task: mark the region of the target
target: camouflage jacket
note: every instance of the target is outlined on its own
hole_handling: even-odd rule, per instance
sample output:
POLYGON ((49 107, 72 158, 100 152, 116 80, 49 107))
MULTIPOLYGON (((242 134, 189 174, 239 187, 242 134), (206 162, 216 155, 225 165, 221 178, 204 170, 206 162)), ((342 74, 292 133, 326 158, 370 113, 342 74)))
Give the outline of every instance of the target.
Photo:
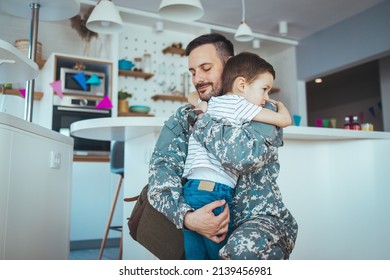
POLYGON ((206 114, 199 118, 191 132, 186 119, 192 105, 186 105, 179 108, 174 115, 167 120, 162 130, 151 158, 150 166, 148 198, 152 206, 165 215, 179 228, 183 228, 183 220, 185 213, 192 209, 184 200, 182 193, 182 184, 181 177, 183 173, 188 146, 188 141, 190 133, 212 153, 220 160, 224 168, 237 170, 243 175, 239 177, 233 200, 233 212, 232 216, 234 228, 251 219, 260 219, 271 225, 286 238, 289 244, 294 245, 297 233, 297 225, 295 220, 284 204, 276 181, 279 172, 278 147, 283 146, 282 135, 282 130, 271 125, 257 122, 252 122, 239 127, 225 123, 221 123, 211 119, 210 115, 206 114))

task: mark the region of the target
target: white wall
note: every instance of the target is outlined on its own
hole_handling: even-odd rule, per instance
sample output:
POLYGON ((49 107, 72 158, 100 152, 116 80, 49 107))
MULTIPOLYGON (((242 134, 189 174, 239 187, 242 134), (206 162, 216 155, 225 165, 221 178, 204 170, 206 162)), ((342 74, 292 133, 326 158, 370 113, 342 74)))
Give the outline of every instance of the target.
POLYGON ((288 108, 291 115, 296 114, 304 115, 300 107, 298 89, 297 79, 296 64, 296 47, 291 47, 278 54, 273 56, 269 58, 269 62, 273 65, 276 72, 276 78, 274 83, 274 87, 279 88, 281 91, 270 95, 270 98, 282 101, 286 106, 288 108))
POLYGON ((324 30, 318 32, 300 41, 297 48, 298 78, 306 81, 320 75, 336 72, 337 69, 345 69, 363 62, 386 56, 390 51, 389 21, 390 1, 383 1, 383 2, 363 12, 334 25, 324 30))

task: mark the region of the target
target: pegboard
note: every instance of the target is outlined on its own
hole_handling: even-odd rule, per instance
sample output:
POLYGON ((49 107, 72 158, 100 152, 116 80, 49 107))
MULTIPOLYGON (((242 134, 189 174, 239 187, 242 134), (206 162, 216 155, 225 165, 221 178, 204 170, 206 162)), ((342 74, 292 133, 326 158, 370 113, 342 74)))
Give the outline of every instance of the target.
MULTIPOLYGON (((152 107, 150 113, 158 117, 168 117, 172 115, 178 107, 186 103, 175 101, 168 101, 162 100, 154 101, 150 98, 157 94, 162 94, 169 95, 175 90, 183 92, 183 73, 189 73, 188 68, 188 61, 186 56, 182 56, 175 54, 164 54, 162 50, 173 43, 182 43, 184 49, 189 41, 196 37, 195 35, 187 34, 166 30, 160 33, 156 33, 153 28, 137 25, 130 25, 120 34, 119 41, 119 59, 125 59, 134 62, 134 58, 139 57, 143 59, 143 55, 148 52, 151 56, 151 72, 154 76, 147 80, 140 78, 118 76, 118 90, 124 90, 133 94, 133 97, 128 100, 130 105, 144 105, 152 107)), ((190 91, 195 90, 191 83, 190 91)))

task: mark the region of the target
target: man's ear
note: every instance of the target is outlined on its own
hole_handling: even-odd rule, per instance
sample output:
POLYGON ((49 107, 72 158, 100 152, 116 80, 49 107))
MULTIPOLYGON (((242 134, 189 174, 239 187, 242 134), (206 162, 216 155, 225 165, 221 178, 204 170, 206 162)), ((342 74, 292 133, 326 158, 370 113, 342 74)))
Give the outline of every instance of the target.
POLYGON ((237 77, 234 82, 233 85, 233 90, 234 88, 233 92, 236 92, 243 93, 245 89, 246 82, 245 78, 241 77, 237 77))

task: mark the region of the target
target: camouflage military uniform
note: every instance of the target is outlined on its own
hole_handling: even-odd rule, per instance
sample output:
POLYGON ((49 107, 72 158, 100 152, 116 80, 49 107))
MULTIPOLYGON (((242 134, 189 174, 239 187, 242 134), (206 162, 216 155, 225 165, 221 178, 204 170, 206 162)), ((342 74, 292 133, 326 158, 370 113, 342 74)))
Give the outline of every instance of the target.
MULTIPOLYGON (((294 246, 297 234, 297 223, 284 204, 276 181, 279 171, 279 167, 277 150, 282 144, 282 130, 278 129, 271 125, 253 122, 240 128, 212 121, 210 116, 206 114, 196 122, 193 132, 194 137, 220 160, 224 168, 239 170, 243 175, 239 177, 233 200, 233 232, 224 248, 220 251, 221 259, 287 259, 294 246)), ((161 133, 152 156, 150 166, 149 189, 148 197, 151 204, 166 216, 179 228, 183 228, 183 219, 186 212, 193 209, 186 203, 182 194, 182 185, 181 178, 187 153, 189 135, 190 131, 186 119, 191 105, 185 105, 177 110, 176 114, 167 121, 161 133)))

